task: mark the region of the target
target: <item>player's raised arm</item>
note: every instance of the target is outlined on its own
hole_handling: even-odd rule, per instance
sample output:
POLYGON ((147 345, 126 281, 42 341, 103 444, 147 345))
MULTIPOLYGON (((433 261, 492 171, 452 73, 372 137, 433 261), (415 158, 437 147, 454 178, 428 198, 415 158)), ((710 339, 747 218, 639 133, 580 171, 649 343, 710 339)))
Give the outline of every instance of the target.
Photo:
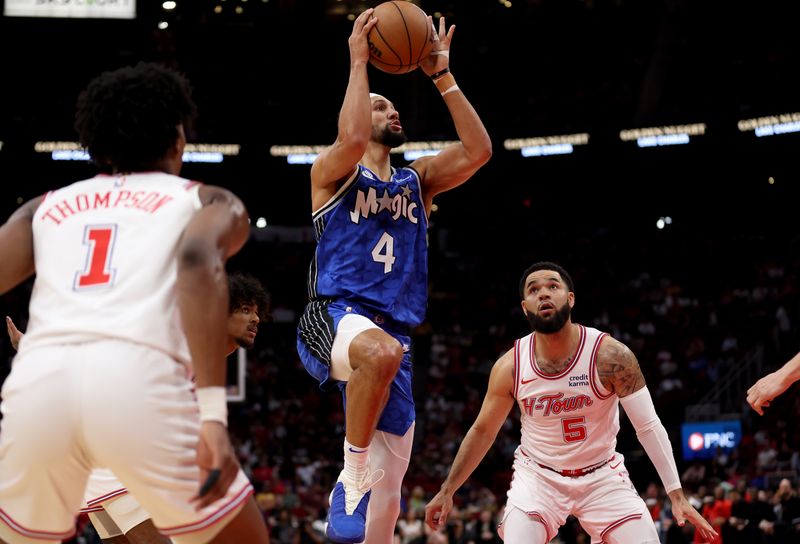
POLYGON ((226 322, 228 314, 228 286, 224 262, 239 250, 247 239, 249 228, 246 210, 240 200, 227 190, 204 185, 199 192, 204 206, 186 226, 178 251, 178 274, 177 278, 178 300, 182 322, 189 346, 197 385, 197 396, 202 424, 198 458, 204 483, 197 499, 197 507, 201 508, 222 497, 236 476, 238 467, 227 433, 227 408, 225 392, 226 322))
POLYGON ((5 293, 15 287, 33 274, 35 270, 34 264, 32 218, 43 197, 37 197, 24 204, 13 213, 4 225, 0 229, 0 276, 0 294, 5 293))
POLYGON ((445 17, 440 17, 436 41, 430 54, 420 65, 423 71, 432 78, 437 89, 441 93, 453 120, 460 141, 445 148, 437 156, 420 158, 411 165, 420 173, 422 179, 426 209, 429 213, 433 197, 437 194, 458 186, 470 177, 490 159, 492 152, 492 146, 490 138, 479 116, 457 84, 455 79, 449 68, 450 46, 455 28, 454 24, 446 31, 445 17))
POLYGON ((488 388, 480 411, 475 421, 465 436, 446 479, 437 495, 426 506, 426 522, 433 530, 443 526, 453 505, 453 495, 474 471, 489 450, 514 404, 513 390, 514 386, 514 351, 510 350, 495 363, 490 376, 488 388))
POLYGON ((367 69, 369 50, 367 38, 369 31, 377 22, 377 18, 369 19, 374 9, 368 9, 356 18, 351 35, 348 40, 350 52, 350 75, 338 122, 338 134, 335 142, 320 153, 311 168, 312 194, 312 207, 314 211, 321 206, 336 192, 338 185, 350 175, 365 152, 371 131, 371 109, 367 69))
POLYGON ((669 437, 655 410, 653 402, 637 359, 630 349, 624 344, 611 337, 606 337, 599 348, 597 358, 597 370, 603 386, 617 395, 625 411, 636 431, 637 437, 654 466, 671 501, 673 516, 681 527, 689 520, 705 538, 716 538, 716 533, 704 518, 690 505, 683 492, 669 437))

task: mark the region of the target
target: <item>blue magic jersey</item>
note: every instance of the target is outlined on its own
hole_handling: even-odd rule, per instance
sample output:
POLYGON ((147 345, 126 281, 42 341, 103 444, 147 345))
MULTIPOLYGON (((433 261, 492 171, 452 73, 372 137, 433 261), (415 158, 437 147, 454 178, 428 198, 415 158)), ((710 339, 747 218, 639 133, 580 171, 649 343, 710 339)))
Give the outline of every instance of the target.
POLYGON ((393 169, 390 181, 382 181, 368 168, 358 164, 357 171, 313 217, 317 247, 309 272, 308 285, 310 299, 346 299, 365 306, 403 325, 416 326, 424 319, 427 300, 427 220, 417 172, 409 167, 393 169))

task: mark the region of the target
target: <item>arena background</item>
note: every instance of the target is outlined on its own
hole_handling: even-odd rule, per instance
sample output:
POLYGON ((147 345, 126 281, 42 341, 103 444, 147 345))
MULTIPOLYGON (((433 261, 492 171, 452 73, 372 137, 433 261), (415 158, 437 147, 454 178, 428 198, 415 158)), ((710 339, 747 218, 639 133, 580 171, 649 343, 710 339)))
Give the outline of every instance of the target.
MULTIPOLYGON (((571 271, 576 282, 575 320, 612 332, 638 355, 658 410, 671 436, 687 493, 724 528, 726 542, 800 542, 800 501, 797 497, 800 401, 792 388, 761 419, 746 408, 743 391, 756 379, 798 351, 800 237, 798 233, 800 94, 797 2, 691 2, 687 0, 478 0, 460 1, 417 1, 430 14, 442 13, 456 27, 450 67, 494 140, 493 159, 464 186, 438 198, 430 225, 430 317, 415 333, 415 390, 419 404, 415 451, 406 480, 404 507, 414 512, 435 492, 480 404, 491 363, 527 330, 518 305, 517 284, 521 271, 534 260, 555 260, 571 271), (695 463, 683 460, 682 424, 692 421, 740 421, 739 446, 695 463), (785 477, 793 491, 777 491, 785 477)), ((313 154, 313 147, 332 142, 349 68, 347 42, 353 15, 374 4, 344 0, 178 0, 172 10, 155 1, 138 0, 134 20, 0 17, 0 210, 6 218, 20 203, 47 190, 91 175, 95 171, 68 143, 76 140, 71 121, 78 92, 99 72, 143 60, 158 61, 181 70, 191 79, 200 114, 188 137, 220 163, 186 163, 184 176, 231 188, 244 199, 254 224, 251 240, 229 267, 257 275, 273 291, 273 321, 262 328, 256 348, 248 354, 247 399, 232 409, 231 428, 277 542, 316 542, 313 522, 324 515, 324 500, 339 469, 343 420, 338 395, 322 395, 300 365, 294 347, 294 326, 305 301, 305 272, 313 250, 308 164, 288 164, 286 153, 313 154)), ((481 514, 490 519, 504 502, 518 429, 516 413, 489 455, 459 495, 461 513, 449 528, 450 542, 493 542, 497 535, 482 533, 481 514)), ((394 101, 411 141, 427 143, 456 138, 441 98, 422 72, 393 77, 370 68, 372 88, 394 101)), ((672 527, 657 477, 624 416, 619 441, 637 487, 660 520, 666 542, 692 541, 672 527)), ((2 310, 25 327, 30 282, 1 298, 2 310)), ((557 537, 563 542, 581 542, 584 537, 572 523, 557 537)), ((13 353, 3 337, 0 371, 7 373, 13 353)), ((406 521, 401 528, 412 543, 414 522, 406 521)))

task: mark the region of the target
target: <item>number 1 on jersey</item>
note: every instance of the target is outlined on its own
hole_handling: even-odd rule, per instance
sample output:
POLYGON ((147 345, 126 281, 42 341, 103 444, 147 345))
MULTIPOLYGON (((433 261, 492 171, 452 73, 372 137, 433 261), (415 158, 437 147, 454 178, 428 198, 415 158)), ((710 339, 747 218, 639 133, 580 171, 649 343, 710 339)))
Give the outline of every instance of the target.
POLYGON ((117 225, 87 225, 85 229, 83 244, 88 247, 86 265, 83 271, 77 272, 74 285, 75 289, 105 285, 111 285, 114 278, 115 272, 111 267, 111 258, 117 230, 117 225))
POLYGON ((391 272, 394 263, 396 259, 393 254, 394 244, 394 238, 388 233, 385 231, 371 252, 372 257, 375 262, 382 263, 384 264, 384 274, 391 272))

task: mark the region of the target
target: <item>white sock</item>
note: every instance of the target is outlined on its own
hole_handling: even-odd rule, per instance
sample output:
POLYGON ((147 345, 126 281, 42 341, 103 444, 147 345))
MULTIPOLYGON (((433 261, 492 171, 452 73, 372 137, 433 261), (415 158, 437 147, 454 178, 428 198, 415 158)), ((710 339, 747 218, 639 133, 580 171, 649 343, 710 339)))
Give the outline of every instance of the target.
POLYGON ((365 447, 358 447, 351 444, 345 439, 344 444, 344 474, 347 479, 357 485, 361 483, 367 476, 369 471, 369 446, 365 447))

